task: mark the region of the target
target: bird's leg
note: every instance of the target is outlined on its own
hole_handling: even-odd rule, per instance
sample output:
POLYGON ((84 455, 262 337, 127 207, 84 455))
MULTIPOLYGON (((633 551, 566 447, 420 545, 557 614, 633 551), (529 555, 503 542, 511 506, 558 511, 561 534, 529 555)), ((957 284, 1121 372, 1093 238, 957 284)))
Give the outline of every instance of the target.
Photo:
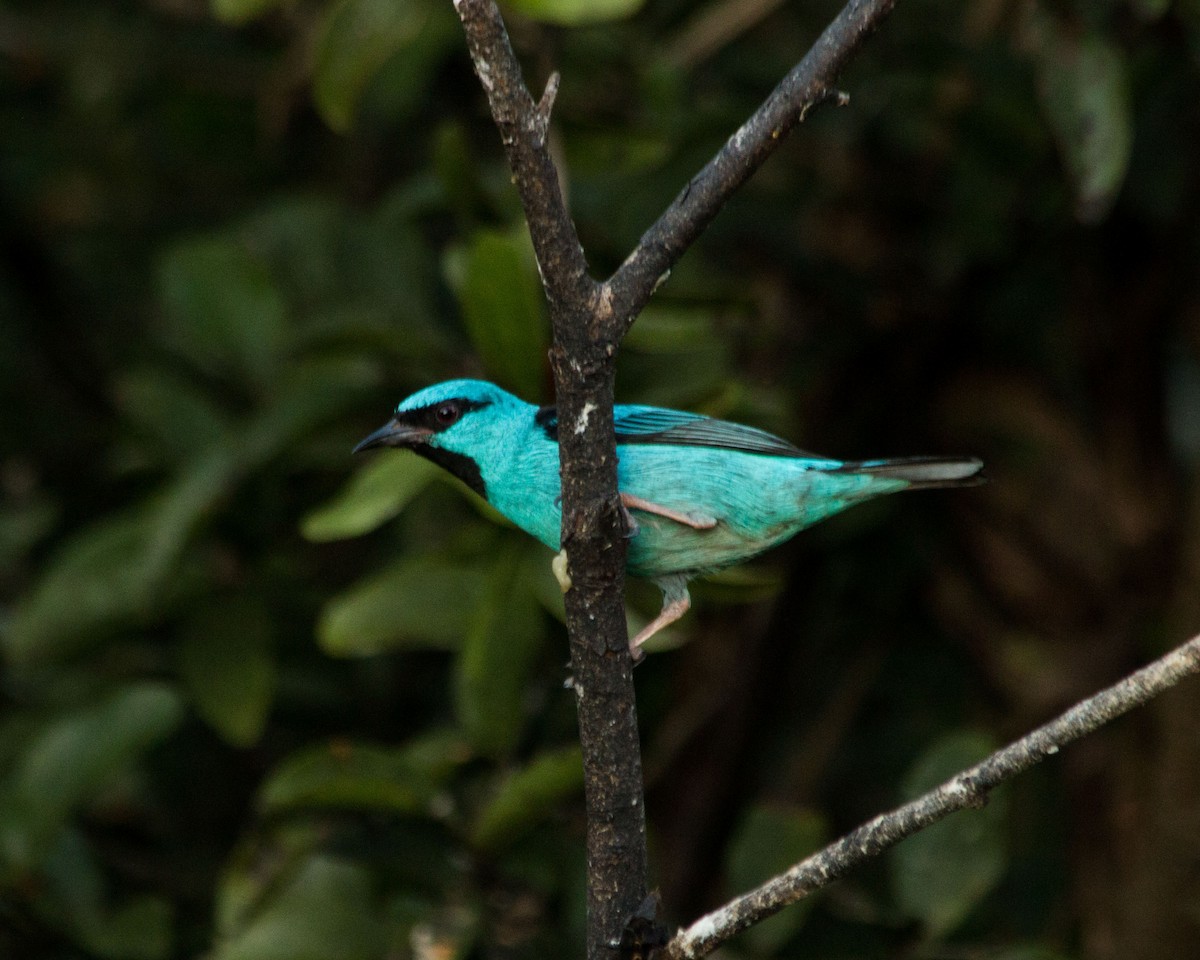
POLYGON ((663 591, 663 606, 658 616, 639 632, 629 643, 630 654, 635 663, 644 658, 644 652, 641 648, 644 643, 660 630, 681 618, 690 609, 690 598, 687 588, 687 579, 681 576, 672 576, 654 580, 663 591))
MULTIPOLYGON (((717 520, 710 516, 699 513, 684 513, 643 499, 627 493, 621 493, 621 502, 628 509, 636 509, 644 512, 661 516, 698 530, 707 530, 716 526, 717 520)), ((636 523, 634 527, 636 533, 636 523)))

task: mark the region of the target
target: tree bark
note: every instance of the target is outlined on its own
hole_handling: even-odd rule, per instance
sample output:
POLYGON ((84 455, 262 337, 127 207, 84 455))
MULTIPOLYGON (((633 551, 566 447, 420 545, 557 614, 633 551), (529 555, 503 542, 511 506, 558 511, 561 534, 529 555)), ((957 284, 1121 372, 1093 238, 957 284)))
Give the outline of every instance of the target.
POLYGON ((626 924, 645 899, 647 864, 641 759, 635 698, 624 614, 625 533, 618 503, 613 405, 616 341, 608 334, 602 289, 591 277, 545 141, 558 78, 552 75, 540 103, 533 103, 498 10, 490 0, 455 0, 475 68, 488 97, 528 223, 550 309, 553 341, 550 356, 557 396, 562 487, 562 542, 570 584, 565 601, 582 752, 587 822, 588 918, 588 960, 612 956, 626 924))

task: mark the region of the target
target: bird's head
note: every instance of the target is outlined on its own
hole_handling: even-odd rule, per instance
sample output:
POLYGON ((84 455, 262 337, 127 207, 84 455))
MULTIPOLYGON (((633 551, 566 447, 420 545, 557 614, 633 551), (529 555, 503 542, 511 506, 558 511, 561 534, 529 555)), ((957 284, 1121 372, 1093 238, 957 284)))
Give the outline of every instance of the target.
POLYGON ((504 454, 506 443, 522 422, 521 415, 530 405, 489 382, 463 379, 443 382, 418 391, 400 403, 388 423, 365 438, 354 449, 355 453, 383 446, 407 448, 431 460, 454 474, 483 496, 487 495, 480 465, 504 454))

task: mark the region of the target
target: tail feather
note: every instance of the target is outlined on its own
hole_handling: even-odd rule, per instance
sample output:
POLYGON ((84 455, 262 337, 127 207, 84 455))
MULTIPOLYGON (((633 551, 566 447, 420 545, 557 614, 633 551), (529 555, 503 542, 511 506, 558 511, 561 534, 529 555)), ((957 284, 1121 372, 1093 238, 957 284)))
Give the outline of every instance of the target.
POLYGON ((910 458, 846 462, 830 472, 862 474, 903 481, 909 484, 909 489, 972 486, 986 481, 982 474, 983 462, 976 457, 912 457, 910 458))

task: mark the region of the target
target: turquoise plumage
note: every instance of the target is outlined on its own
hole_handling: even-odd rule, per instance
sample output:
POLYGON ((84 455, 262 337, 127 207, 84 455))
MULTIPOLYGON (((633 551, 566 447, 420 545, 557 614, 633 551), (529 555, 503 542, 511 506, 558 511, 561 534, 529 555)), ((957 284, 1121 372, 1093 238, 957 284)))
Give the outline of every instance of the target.
MULTIPOLYGON (((619 491, 632 523, 626 567, 630 574, 653 580, 664 592, 662 613, 630 642, 631 653, 639 658, 641 643, 689 609, 688 580, 746 560, 855 503, 905 489, 964 485, 976 482, 983 464, 975 458, 912 458, 893 460, 844 461, 811 455, 762 430, 686 412, 639 405, 617 405, 614 410, 617 441, 619 491)), ((431 386, 400 402, 391 421, 358 444, 355 452, 381 446, 405 447, 436 462, 464 481, 516 525, 556 550, 560 539, 559 425, 554 408, 538 408, 486 381, 454 380, 431 386)))

